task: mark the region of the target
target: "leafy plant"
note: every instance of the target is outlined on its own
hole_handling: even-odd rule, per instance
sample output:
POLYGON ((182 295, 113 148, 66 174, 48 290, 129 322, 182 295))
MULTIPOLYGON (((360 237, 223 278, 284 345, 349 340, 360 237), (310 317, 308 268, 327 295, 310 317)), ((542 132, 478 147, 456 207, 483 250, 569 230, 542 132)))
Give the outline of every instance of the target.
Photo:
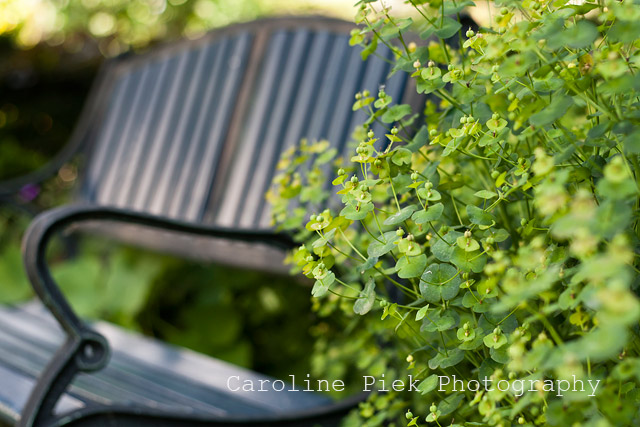
MULTIPOLYGON (((312 291, 316 308, 323 315, 343 314, 349 317, 359 346, 328 345, 333 354, 315 357, 353 365, 369 374, 396 380, 410 374, 421 380, 418 390, 374 395, 350 419, 357 425, 379 425, 391 420, 409 425, 638 425, 640 368, 638 251, 640 192, 640 25, 640 1, 626 1, 498 0, 499 11, 485 29, 462 28, 460 15, 473 1, 409 0, 416 12, 415 19, 393 17, 389 7, 373 1, 361 1, 351 42, 364 46, 363 58, 375 53, 377 45, 386 45, 395 52, 393 72, 410 72, 418 93, 428 95, 422 112, 392 101, 382 87, 378 94, 357 93, 354 108, 366 111, 370 117, 355 134, 358 141, 353 157, 333 159, 337 175, 323 175, 332 156, 326 142, 307 143, 284 154, 268 198, 273 205, 273 220, 283 229, 306 229, 296 235, 303 244, 289 257, 295 269, 316 281, 312 291), (464 381, 505 380, 509 390, 456 390, 452 381, 441 387, 438 376, 455 377, 464 381), (562 394, 541 384, 578 379, 600 381, 597 392, 568 391, 562 394), (519 380, 537 381, 534 391, 518 395, 516 385, 519 380), (375 135, 370 126, 376 121, 387 125, 387 135, 375 135), (422 41, 408 44, 410 30, 418 32, 422 41), (328 180, 336 191, 326 192, 328 180), (331 206, 317 214, 318 206, 331 206)), ((325 363, 324 369, 336 371, 335 364, 325 363)))

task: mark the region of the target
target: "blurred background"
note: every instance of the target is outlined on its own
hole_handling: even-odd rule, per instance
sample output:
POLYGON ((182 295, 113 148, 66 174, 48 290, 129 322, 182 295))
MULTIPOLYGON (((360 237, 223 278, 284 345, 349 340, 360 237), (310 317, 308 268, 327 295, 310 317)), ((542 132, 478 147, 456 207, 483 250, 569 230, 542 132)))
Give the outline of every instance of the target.
POLYGON ((156 43, 183 38, 197 38, 210 29, 272 15, 301 14, 320 14, 351 19, 353 15, 352 0, 325 0, 321 1, 299 0, 0 0, 0 180, 32 170, 42 164, 65 144, 99 64, 106 57, 111 57, 130 50, 140 51, 156 43))
MULTIPOLYGON (((238 22, 250 21, 262 17, 280 15, 318 14, 352 20, 356 9, 354 0, 0 0, 0 179, 18 176, 36 168, 44 163, 66 143, 97 69, 102 60, 129 51, 141 51, 155 44, 182 38, 197 38, 209 30, 238 22)), ((477 7, 468 9, 474 19, 481 24, 492 14, 491 2, 479 1, 477 7)), ((391 6, 397 15, 413 9, 402 0, 385 0, 384 4, 391 6)), ((61 179, 66 187, 73 182, 73 171, 65 171, 61 179)), ((43 202, 51 202, 50 197, 45 193, 43 202)))

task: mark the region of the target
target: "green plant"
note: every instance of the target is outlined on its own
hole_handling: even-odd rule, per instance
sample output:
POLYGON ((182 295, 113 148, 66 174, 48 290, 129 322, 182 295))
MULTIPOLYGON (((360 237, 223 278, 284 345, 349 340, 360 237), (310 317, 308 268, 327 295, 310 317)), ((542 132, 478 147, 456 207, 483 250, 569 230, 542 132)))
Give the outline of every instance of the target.
POLYGON ((306 228, 296 236, 304 243, 290 257, 295 269, 314 279, 315 306, 321 314, 348 316, 360 345, 328 347, 332 353, 316 355, 329 368, 328 360, 354 365, 367 374, 403 379, 408 373, 421 380, 417 391, 377 393, 350 419, 356 424, 378 425, 389 421, 409 425, 638 425, 640 369, 638 248, 640 193, 640 25, 640 1, 573 2, 557 0, 496 1, 499 10, 486 28, 462 29, 460 14, 473 1, 409 0, 416 12, 415 18, 394 18, 388 6, 361 0, 351 43, 364 46, 363 57, 374 54, 379 44, 395 50, 394 72, 412 72, 417 92, 429 95, 422 111, 413 111, 409 105, 394 105, 387 93, 357 93, 354 108, 366 111, 370 117, 356 133, 357 147, 352 158, 334 158, 326 143, 304 143, 284 155, 268 198, 273 205, 273 221, 285 229, 306 228), (476 392, 439 378, 455 376, 470 387, 471 381, 502 380, 505 391, 480 389, 476 392), (562 381, 591 380, 598 390, 560 392, 562 381), (310 215, 319 205, 330 206, 335 197, 324 191, 328 178, 338 190, 341 206, 310 215), (387 135, 376 135, 369 129, 375 121, 387 125, 387 135), (519 381, 532 381, 533 391, 519 394, 519 381), (408 30, 418 31, 423 42, 408 43, 408 30), (337 174, 330 178, 322 173, 333 159, 337 174), (296 199, 302 203, 292 212, 290 202, 296 199))
POLYGON ((314 341, 308 331, 313 322, 307 290, 290 277, 218 265, 208 265, 180 260, 173 260, 163 264, 159 275, 155 277, 147 299, 137 316, 137 322, 144 332, 170 343, 178 345, 280 378, 289 379, 288 375, 301 375, 310 371, 308 354, 314 341))

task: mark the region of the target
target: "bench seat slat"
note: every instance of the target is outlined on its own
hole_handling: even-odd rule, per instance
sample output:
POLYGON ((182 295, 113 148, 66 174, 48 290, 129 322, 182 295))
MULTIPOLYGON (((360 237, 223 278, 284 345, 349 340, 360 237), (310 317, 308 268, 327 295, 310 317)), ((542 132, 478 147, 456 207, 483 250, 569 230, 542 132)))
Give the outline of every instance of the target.
MULTIPOLYGON (((230 415, 262 415, 282 413, 331 404, 331 399, 316 393, 306 392, 253 392, 231 391, 227 389, 227 378, 233 374, 256 383, 260 380, 274 380, 257 373, 183 349, 176 348, 144 336, 126 331, 104 322, 97 322, 93 326, 108 339, 112 347, 112 359, 105 369, 96 373, 79 375, 56 408, 59 413, 96 404, 143 405, 177 413, 205 415, 212 417, 230 415)), ((63 340, 63 334, 51 316, 36 302, 26 306, 0 308, 0 374, 6 385, 0 393, 0 406, 5 414, 17 417, 25 403, 38 375, 63 340)))

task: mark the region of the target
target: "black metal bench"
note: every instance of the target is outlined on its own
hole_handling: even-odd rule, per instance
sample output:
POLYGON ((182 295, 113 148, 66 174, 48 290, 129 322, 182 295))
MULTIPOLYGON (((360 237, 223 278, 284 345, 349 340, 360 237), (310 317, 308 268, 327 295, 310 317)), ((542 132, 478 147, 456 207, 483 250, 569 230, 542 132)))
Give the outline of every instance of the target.
MULTIPOLYGON (((72 225, 124 241, 189 257, 204 258, 254 269, 282 271, 283 250, 292 246, 289 236, 275 233, 269 226, 269 213, 264 197, 281 152, 304 138, 311 140, 327 139, 341 152, 346 152, 346 144, 354 127, 365 120, 362 114, 352 112, 353 94, 366 88, 374 94, 389 72, 389 64, 378 57, 363 63, 358 49, 348 47, 351 24, 333 19, 312 17, 263 20, 215 31, 200 39, 167 45, 142 55, 125 55, 104 64, 68 147, 58 159, 39 173, 0 184, 0 194, 5 196, 49 174, 78 152, 85 159, 75 203, 38 215, 24 237, 23 250, 27 273, 43 306, 34 302, 22 307, 0 307, 0 421, 10 424, 26 425, 200 425, 327 425, 335 422, 358 401, 358 397, 336 403, 321 395, 308 392, 231 392, 225 385, 231 375, 257 380, 267 377, 100 322, 89 324, 77 318, 50 275, 44 256, 52 235, 72 225)), ((386 92, 399 102, 418 102, 407 74, 398 72, 386 84, 386 92)))

